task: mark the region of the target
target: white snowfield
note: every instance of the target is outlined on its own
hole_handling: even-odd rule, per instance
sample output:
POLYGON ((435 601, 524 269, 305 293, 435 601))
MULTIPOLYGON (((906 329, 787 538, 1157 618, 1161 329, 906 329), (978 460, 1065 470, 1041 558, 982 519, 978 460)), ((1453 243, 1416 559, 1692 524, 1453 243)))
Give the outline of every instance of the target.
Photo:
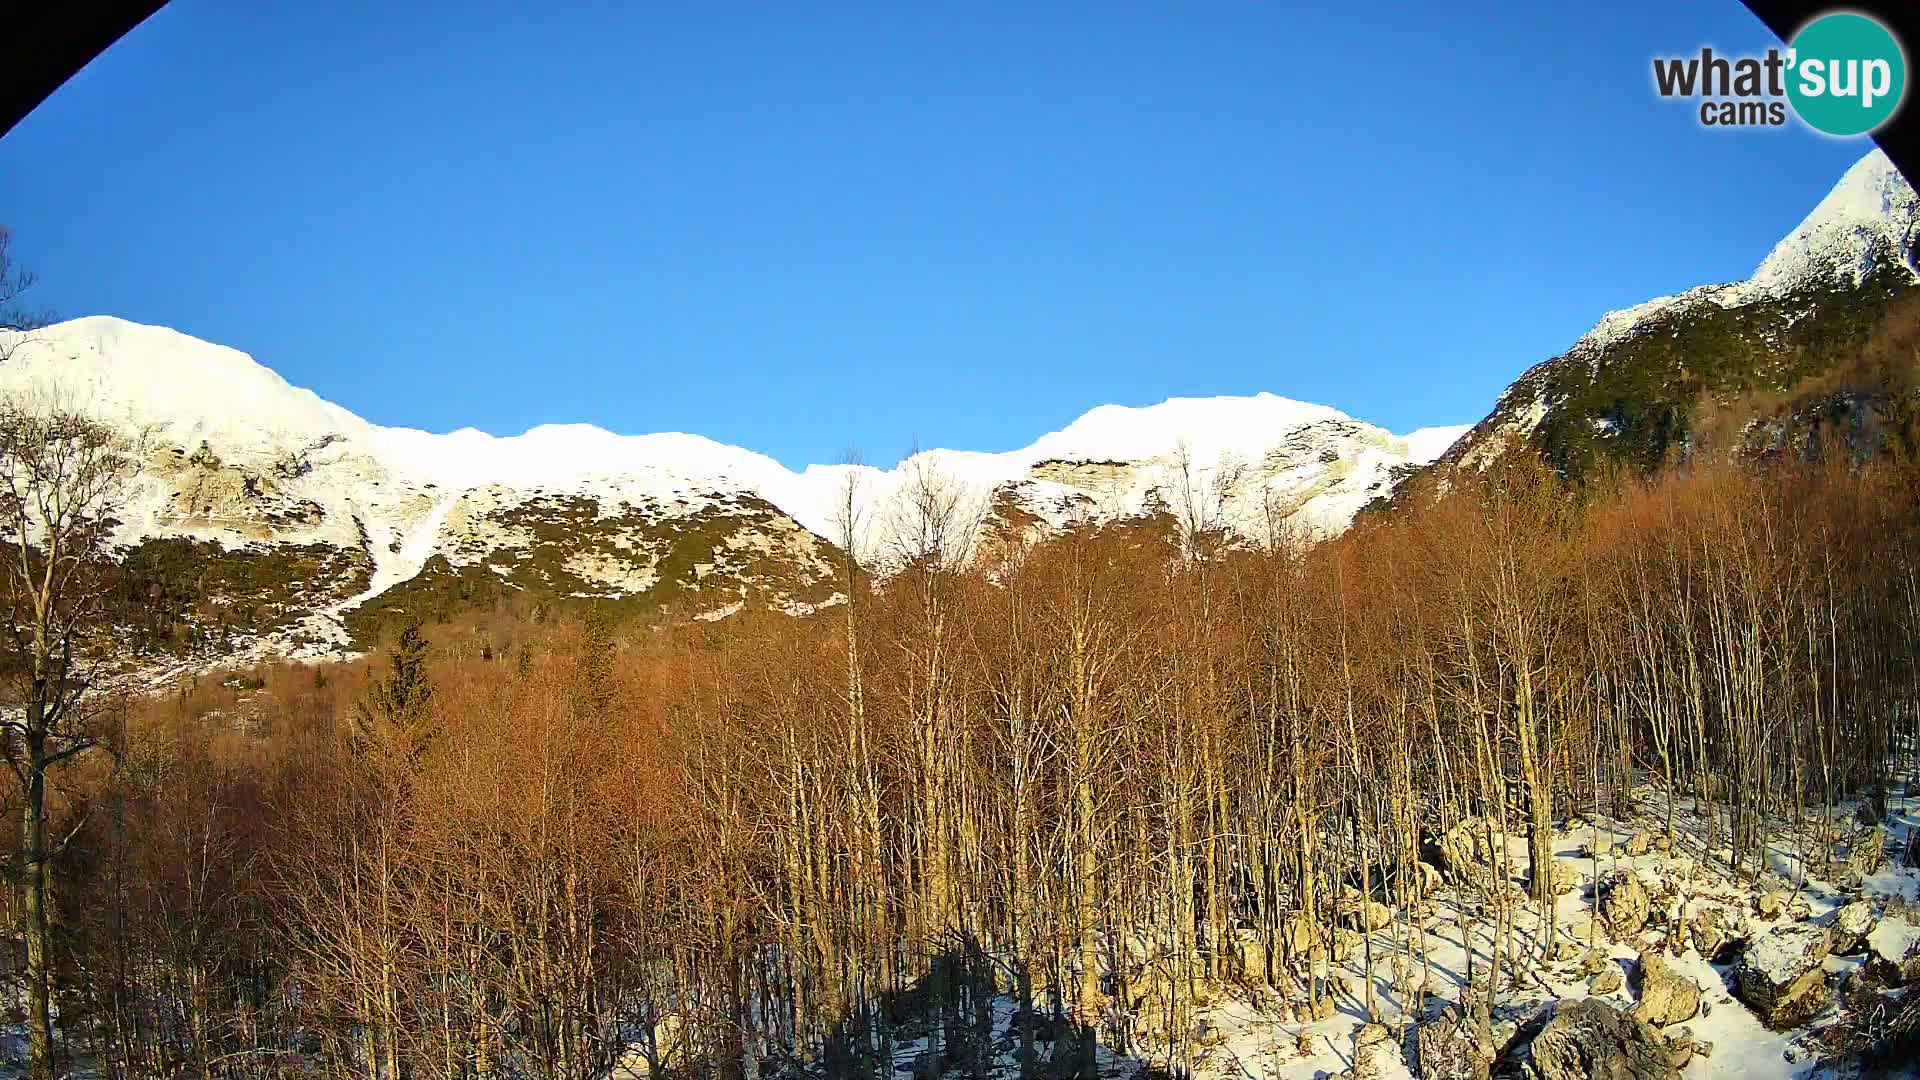
MULTIPOLYGON (((1024 510, 1037 530, 1124 517, 1161 507, 1259 540, 1279 522, 1291 533, 1313 537, 1343 530, 1363 504, 1391 490, 1400 469, 1437 457, 1465 428, 1428 428, 1401 437, 1332 408, 1271 396, 1176 399, 1143 408, 1104 405, 1023 449, 998 454, 930 449, 892 467, 814 465, 796 472, 765 455, 689 433, 620 435, 589 425, 545 425, 505 438, 469 428, 443 434, 374 425, 284 378, 246 354, 168 329, 91 316, 39 330, 0 369, 0 393, 56 398, 120 427, 140 442, 145 465, 118 539, 129 544, 151 537, 187 536, 233 546, 263 543, 322 543, 365 550, 374 564, 372 588, 333 608, 332 615, 414 576, 435 553, 465 566, 514 541, 482 520, 486 513, 533 499, 586 497, 606 516, 644 512, 659 518, 698 511, 735 495, 755 495, 823 539, 842 541, 848 486, 853 488, 856 550, 866 560, 897 552, 906 487, 932 480, 954 510, 956 549, 969 549, 989 508, 1024 510)), ((605 570, 612 584, 643 576, 605 570)))

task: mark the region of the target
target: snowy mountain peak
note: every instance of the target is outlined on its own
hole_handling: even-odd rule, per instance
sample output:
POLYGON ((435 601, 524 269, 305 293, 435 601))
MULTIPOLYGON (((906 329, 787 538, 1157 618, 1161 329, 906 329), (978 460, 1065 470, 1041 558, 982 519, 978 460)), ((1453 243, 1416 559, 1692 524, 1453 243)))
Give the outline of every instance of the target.
POLYGON ((1767 295, 1780 295, 1811 283, 1856 284, 1876 268, 1895 262, 1920 276, 1912 255, 1916 234, 1920 234, 1920 196, 1882 151, 1876 148, 1856 162, 1795 230, 1780 241, 1752 275, 1751 286, 1767 295))
POLYGON ((1703 392, 1750 392, 1757 384, 1783 393, 1859 348, 1852 314, 1871 313, 1889 297, 1920 283, 1920 196, 1882 151, 1874 149, 1856 162, 1792 231, 1779 241, 1747 281, 1702 286, 1608 313, 1563 354, 1531 367, 1504 392, 1491 413, 1449 449, 1448 460, 1479 469, 1497 458, 1515 437, 1533 440, 1560 467, 1612 453, 1650 463, 1685 443, 1689 419, 1703 392))
POLYGON ((1247 397, 1172 398, 1151 406, 1103 405, 1092 409, 1061 430, 1041 438, 1025 452, 1036 460, 1061 459, 1138 461, 1154 458, 1186 446, 1190 457, 1210 463, 1223 453, 1254 448, 1277 433, 1322 420, 1353 421, 1348 415, 1331 407, 1305 403, 1263 392, 1247 397))
POLYGON ((1898 267, 1920 280, 1920 262, 1916 262, 1915 250, 1920 244, 1920 196, 1882 151, 1874 149, 1854 164, 1796 228, 1778 242, 1748 280, 1729 284, 1700 286, 1680 294, 1654 298, 1632 307, 1609 312, 1570 351, 1591 356, 1669 313, 1707 302, 1723 308, 1784 296, 1810 287, 1853 287, 1876 271, 1898 267))
POLYGON ((369 428, 362 419, 306 390, 289 385, 280 375, 237 350, 205 342, 174 330, 103 316, 73 320, 28 336, 0 372, 0 389, 8 393, 52 393, 105 419, 154 427, 156 436, 182 442, 205 440, 245 450, 292 444, 304 445, 328 435, 362 437, 369 428))

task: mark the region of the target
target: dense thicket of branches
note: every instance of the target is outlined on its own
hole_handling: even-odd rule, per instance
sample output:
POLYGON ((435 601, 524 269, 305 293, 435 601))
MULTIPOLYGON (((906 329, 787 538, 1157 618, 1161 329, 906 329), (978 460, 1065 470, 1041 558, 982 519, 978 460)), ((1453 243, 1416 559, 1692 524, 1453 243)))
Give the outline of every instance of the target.
MULTIPOLYGON (((1419 860, 1437 836, 1464 820, 1545 845, 1550 821, 1621 808, 1645 776, 1702 806, 1733 869, 1759 871, 1769 822, 1848 792, 1884 793, 1912 765, 1920 635, 1920 526, 1913 474, 1891 466, 1826 470, 1708 468, 1573 496, 1545 473, 1514 465, 1475 488, 1307 549, 1278 534, 1254 551, 1218 543, 1203 508, 1169 523, 1088 529, 1029 549, 1001 545, 961 568, 930 521, 903 572, 852 604, 806 620, 749 616, 673 631, 627 631, 596 621, 520 626, 482 642, 443 626, 362 668, 274 669, 260 691, 186 690, 135 718, 120 771, 66 800, 91 822, 57 867, 63 1040, 121 1075, 258 1075, 295 1052, 344 1077, 596 1076, 624 1053, 714 1076, 808 1060, 837 1075, 891 1076, 893 1048, 911 1036, 963 1066, 987 1053, 976 1020, 995 992, 1028 1004, 1019 1053, 1037 1070, 1036 1033, 1164 1051, 1208 986, 1232 980, 1272 987, 1307 1012, 1326 1000, 1322 952, 1369 901, 1405 908, 1433 885, 1419 860)), ((1530 897, 1488 878, 1483 917, 1500 927, 1551 893, 1538 874, 1530 897)), ((1521 973, 1547 942, 1508 934, 1495 963, 1521 973)), ((1407 939, 1395 993, 1418 994, 1423 947, 1407 939)))

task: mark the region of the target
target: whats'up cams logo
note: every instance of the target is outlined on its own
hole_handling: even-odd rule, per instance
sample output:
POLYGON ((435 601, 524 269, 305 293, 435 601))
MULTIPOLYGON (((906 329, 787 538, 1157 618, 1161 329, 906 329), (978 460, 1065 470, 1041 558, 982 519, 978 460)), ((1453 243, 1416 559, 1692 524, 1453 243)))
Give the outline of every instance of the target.
POLYGON ((1878 20, 1856 13, 1835 11, 1812 20, 1796 34, 1785 51, 1770 48, 1763 56, 1725 57, 1706 47, 1697 55, 1653 59, 1654 84, 1661 97, 1699 99, 1699 122, 1708 127, 1777 127, 1786 124, 1789 107, 1806 125, 1825 134, 1844 137, 1871 133, 1898 111, 1906 90, 1906 61, 1900 42, 1878 20))

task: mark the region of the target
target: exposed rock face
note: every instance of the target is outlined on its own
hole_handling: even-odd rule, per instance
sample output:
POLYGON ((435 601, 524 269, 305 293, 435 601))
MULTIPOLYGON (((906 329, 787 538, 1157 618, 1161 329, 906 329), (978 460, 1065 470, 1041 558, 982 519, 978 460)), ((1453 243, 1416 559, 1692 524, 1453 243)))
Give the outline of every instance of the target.
POLYGON ((1825 1008, 1827 999, 1822 963, 1830 950, 1830 934, 1825 928, 1801 924, 1776 928, 1757 938, 1745 951, 1735 968, 1736 993, 1769 1027, 1777 1029, 1801 1025, 1825 1008))
POLYGON ((1417 1029, 1414 1041, 1420 1080, 1487 1080, 1491 1065, 1496 1055, 1489 1018, 1482 1004, 1468 1008, 1453 1004, 1417 1029))
POLYGON ((1633 1018, 1594 998, 1558 1006, 1551 1020, 1516 1056, 1520 1074, 1528 1080, 1673 1080, 1679 1076, 1664 1038, 1647 1023, 1633 1018))
POLYGON ((1640 954, 1637 971, 1641 998, 1630 1013, 1634 1018, 1658 1027, 1691 1019, 1698 1013, 1700 1005, 1700 988, 1692 979, 1676 970, 1665 956, 1655 951, 1645 951, 1640 954))
POLYGON ((1029 471, 1030 478, 1101 493, 1123 490, 1136 479, 1143 467, 1131 462, 1109 461, 1070 461, 1052 459, 1035 463, 1029 471))
POLYGON ((1605 876, 1599 884, 1598 899, 1599 914, 1606 931, 1615 941, 1626 941, 1645 927, 1651 912, 1651 900, 1645 887, 1635 875, 1628 871, 1615 871, 1605 876))

